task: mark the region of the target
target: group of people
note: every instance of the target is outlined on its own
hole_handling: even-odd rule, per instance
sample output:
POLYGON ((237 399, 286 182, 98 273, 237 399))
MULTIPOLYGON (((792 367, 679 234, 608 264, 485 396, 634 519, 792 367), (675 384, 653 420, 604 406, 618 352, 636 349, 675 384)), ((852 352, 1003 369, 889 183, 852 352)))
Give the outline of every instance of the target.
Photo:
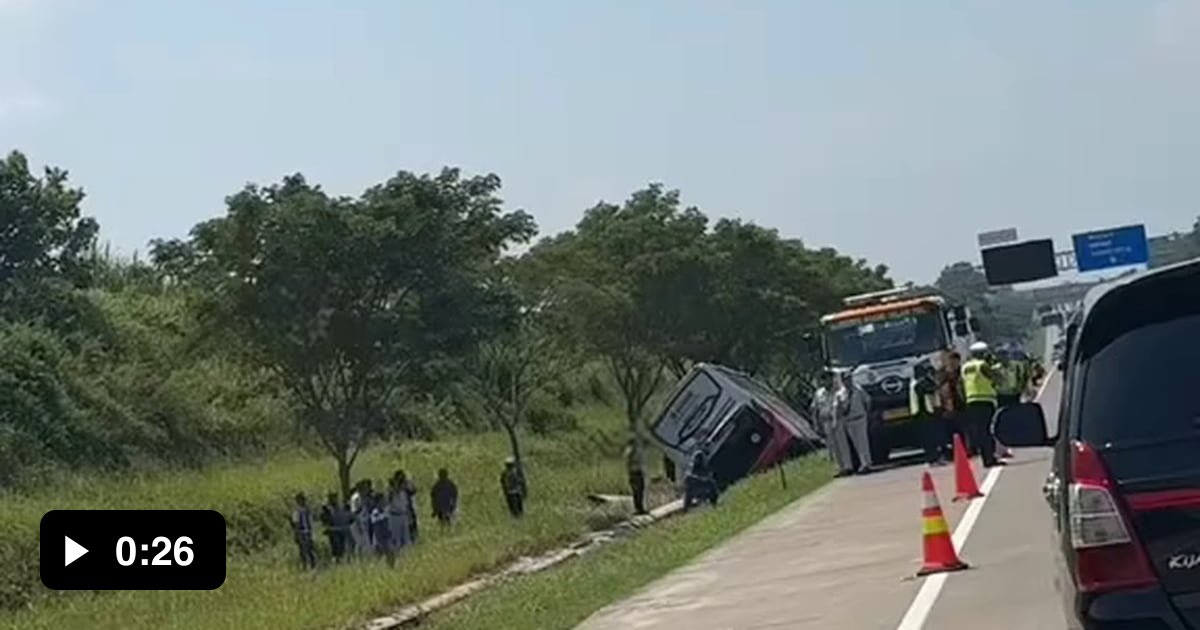
MULTIPOLYGON (((1041 364, 1029 360, 1019 350, 1000 350, 995 352, 983 341, 971 344, 969 360, 960 364, 955 354, 950 355, 949 368, 940 379, 938 396, 924 403, 924 396, 914 395, 921 411, 917 419, 935 426, 940 425, 962 435, 969 454, 981 457, 984 467, 1003 465, 1003 460, 1011 456, 1011 451, 998 442, 992 432, 995 416, 1001 410, 1021 403, 1024 396, 1042 377, 1041 364)), ((944 463, 944 456, 936 458, 930 454, 931 446, 927 443, 925 447, 927 460, 931 463, 944 463)), ((944 444, 948 435, 944 432, 934 436, 944 444)))
MULTIPOLYGON (((370 479, 361 480, 347 499, 342 500, 337 493, 329 493, 326 502, 315 516, 304 493, 297 494, 290 520, 301 563, 305 568, 314 568, 318 565, 315 539, 315 526, 319 522, 327 539, 330 555, 334 562, 340 562, 352 557, 379 555, 393 561, 398 551, 416 542, 418 538, 417 488, 402 470, 397 470, 389 480, 384 491, 377 491, 370 479)), ((458 489, 445 468, 441 469, 430 491, 432 515, 442 526, 449 527, 454 521, 458 507, 458 489)))
MULTIPOLYGON (((1029 361, 1020 351, 1010 350, 992 351, 985 342, 977 342, 969 348, 970 356, 965 363, 957 352, 946 351, 937 367, 928 361, 916 366, 909 390, 909 411, 919 425, 926 461, 931 465, 944 465, 951 456, 947 446, 953 434, 961 434, 969 453, 980 456, 985 467, 1000 465, 1011 453, 996 441, 992 432, 992 422, 998 410, 1021 402, 1025 393, 1043 377, 1040 363, 1029 361)), ((853 381, 852 371, 844 371, 839 376, 827 371, 813 399, 812 415, 825 435, 830 455, 838 468, 838 476, 867 473, 873 468, 869 427, 870 399, 864 389, 853 381)))
MULTIPOLYGON (((382 556, 392 563, 399 551, 418 542, 417 487, 403 470, 397 470, 388 481, 385 490, 379 492, 369 478, 359 481, 344 501, 335 493, 331 493, 315 515, 304 493, 296 494, 290 520, 302 567, 315 568, 318 562, 315 540, 315 528, 319 523, 328 542, 329 554, 334 562, 370 555, 382 556)), ((444 528, 450 528, 457 518, 459 505, 459 490, 446 469, 441 468, 429 492, 433 518, 444 528)), ((500 488, 510 515, 515 518, 522 517, 528 490, 524 474, 516 459, 509 456, 500 475, 500 488)))
POLYGON ((837 476, 868 473, 873 467, 870 445, 869 424, 870 400, 865 390, 854 381, 851 371, 847 370, 838 375, 829 370, 822 374, 822 383, 813 396, 811 415, 817 422, 817 429, 823 434, 832 459, 838 467, 837 476))

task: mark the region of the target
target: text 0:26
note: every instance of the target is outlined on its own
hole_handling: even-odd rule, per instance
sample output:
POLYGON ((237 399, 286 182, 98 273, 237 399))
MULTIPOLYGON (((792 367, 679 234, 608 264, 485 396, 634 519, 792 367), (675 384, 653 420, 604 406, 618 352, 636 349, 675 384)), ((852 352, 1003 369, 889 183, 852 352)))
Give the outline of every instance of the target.
MULTIPOLYGON (((193 542, 190 537, 180 537, 173 542, 169 539, 161 536, 154 539, 149 549, 159 550, 149 564, 157 566, 169 566, 173 563, 165 557, 173 552, 174 564, 178 566, 189 566, 193 560, 194 555, 190 546, 193 542)), ((136 542, 130 537, 122 537, 117 541, 116 552, 117 562, 122 566, 129 566, 134 564, 136 560, 137 550, 136 542)))

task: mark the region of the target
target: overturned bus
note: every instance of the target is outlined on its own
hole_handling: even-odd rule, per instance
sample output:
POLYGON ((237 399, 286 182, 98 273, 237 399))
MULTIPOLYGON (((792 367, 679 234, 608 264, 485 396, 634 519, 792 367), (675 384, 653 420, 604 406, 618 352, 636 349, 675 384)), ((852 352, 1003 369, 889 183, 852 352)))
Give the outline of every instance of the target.
POLYGON ((686 470, 693 453, 702 448, 708 453, 710 468, 719 486, 723 488, 750 474, 767 469, 791 456, 822 447, 820 437, 806 418, 792 409, 767 387, 742 372, 718 365, 701 363, 693 367, 676 385, 663 409, 650 425, 650 433, 678 469, 686 470))

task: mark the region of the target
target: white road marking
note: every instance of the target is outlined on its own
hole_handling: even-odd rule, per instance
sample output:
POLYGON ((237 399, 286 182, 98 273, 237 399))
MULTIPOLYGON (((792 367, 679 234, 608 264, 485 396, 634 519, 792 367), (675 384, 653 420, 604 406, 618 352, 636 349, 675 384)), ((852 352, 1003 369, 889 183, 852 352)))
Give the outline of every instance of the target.
MULTIPOLYGON (((915 598, 898 626, 896 630, 922 630, 926 621, 934 606, 946 581, 952 573, 939 573, 926 578, 915 598)), ((978 499, 973 500, 954 530, 952 540, 955 550, 960 553, 986 502, 1004 469, 1003 467, 994 467, 989 470, 980 488, 984 496, 978 499)), ((1050 380, 1050 375, 1046 375, 1034 399, 1041 400, 1050 380)))

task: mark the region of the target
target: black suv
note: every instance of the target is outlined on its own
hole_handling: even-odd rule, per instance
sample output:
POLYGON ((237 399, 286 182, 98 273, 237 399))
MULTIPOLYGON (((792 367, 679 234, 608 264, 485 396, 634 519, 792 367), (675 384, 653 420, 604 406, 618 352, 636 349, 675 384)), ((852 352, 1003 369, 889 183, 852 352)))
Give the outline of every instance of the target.
POLYGON ((1071 628, 1091 630, 1200 630, 1200 260, 1134 275, 1092 290, 1067 336, 1058 436, 1048 437, 1041 408, 1024 404, 998 416, 995 430, 1002 442, 1015 446, 1052 445, 1056 451, 1045 491, 1055 517, 1060 549, 1058 582, 1071 628))

